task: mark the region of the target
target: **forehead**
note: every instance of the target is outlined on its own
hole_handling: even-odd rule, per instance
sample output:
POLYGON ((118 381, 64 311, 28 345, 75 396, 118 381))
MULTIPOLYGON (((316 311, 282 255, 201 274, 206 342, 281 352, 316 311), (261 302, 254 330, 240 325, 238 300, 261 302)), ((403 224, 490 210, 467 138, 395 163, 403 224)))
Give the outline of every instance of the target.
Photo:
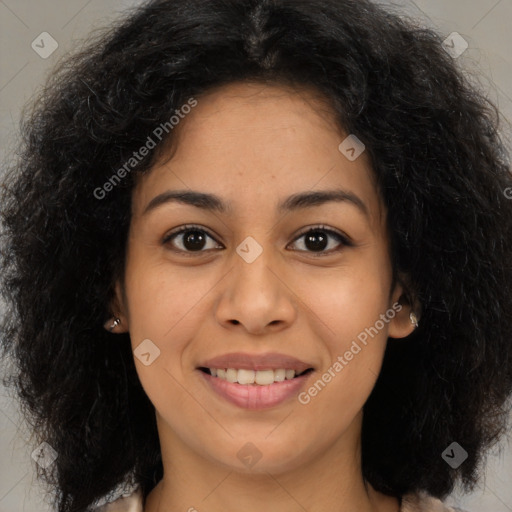
POLYGON ((352 162, 340 151, 339 146, 348 136, 337 123, 334 113, 325 99, 311 89, 294 90, 288 87, 255 83, 235 83, 220 87, 197 98, 197 104, 179 123, 173 130, 172 150, 166 158, 164 151, 161 159, 138 182, 133 195, 134 215, 140 215, 149 201, 166 190, 189 189, 212 193, 229 201, 232 213, 243 209, 257 211, 264 205, 270 207, 291 194, 308 190, 343 189, 351 191, 361 198, 368 207, 375 228, 380 227, 382 205, 376 189, 369 159, 364 152, 352 162))

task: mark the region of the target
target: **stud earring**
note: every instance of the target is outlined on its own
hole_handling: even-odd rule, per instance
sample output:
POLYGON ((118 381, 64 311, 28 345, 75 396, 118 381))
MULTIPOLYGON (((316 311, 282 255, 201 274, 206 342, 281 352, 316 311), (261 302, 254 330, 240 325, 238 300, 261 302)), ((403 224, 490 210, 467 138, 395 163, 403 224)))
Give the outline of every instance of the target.
POLYGON ((112 332, 115 327, 118 326, 121 322, 122 321, 118 318, 115 318, 115 319, 112 323, 111 320, 107 321, 105 325, 105 328, 109 330, 109 332, 112 332))
POLYGON ((415 326, 413 327, 417 328, 419 324, 418 321, 416 314, 412 311, 411 311, 409 316, 411 323, 415 326))

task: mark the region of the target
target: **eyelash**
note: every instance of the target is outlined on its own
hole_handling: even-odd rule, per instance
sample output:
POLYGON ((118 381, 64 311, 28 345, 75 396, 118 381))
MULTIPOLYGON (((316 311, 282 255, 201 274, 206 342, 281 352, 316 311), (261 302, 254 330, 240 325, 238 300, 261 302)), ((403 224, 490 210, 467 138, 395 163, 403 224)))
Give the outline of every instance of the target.
MULTIPOLYGON (((299 252, 311 253, 314 257, 321 257, 325 255, 330 255, 339 252, 343 249, 343 246, 350 247, 354 245, 348 238, 340 233, 322 225, 317 225, 319 226, 310 227, 303 231, 291 242, 294 243, 306 235, 313 232, 321 232, 336 238, 341 245, 341 247, 337 249, 326 251, 319 251, 319 252, 304 250, 299 250, 299 252)), ((176 231, 170 233, 164 237, 161 244, 166 245, 176 237, 189 231, 198 231, 204 233, 218 244, 220 243, 204 228, 198 225, 186 225, 176 231)), ((180 249, 172 248, 172 251, 192 256, 198 254, 206 252, 206 250, 194 251, 188 251, 180 249)))

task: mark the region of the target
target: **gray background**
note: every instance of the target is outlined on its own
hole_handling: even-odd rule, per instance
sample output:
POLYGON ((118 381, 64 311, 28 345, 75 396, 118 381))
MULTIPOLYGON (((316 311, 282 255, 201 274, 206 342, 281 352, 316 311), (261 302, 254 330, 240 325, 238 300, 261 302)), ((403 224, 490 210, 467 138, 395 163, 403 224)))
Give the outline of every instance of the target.
MULTIPOLYGON (((80 39, 96 28, 105 26, 126 8, 141 3, 136 0, 43 0, 0 0, 0 159, 2 160, 14 141, 21 108, 41 85, 55 63, 68 51, 76 47, 80 39), (58 48, 46 59, 41 58, 30 45, 42 32, 48 32, 58 42, 58 48)), ((497 103, 505 120, 512 120, 512 0, 402 0, 392 3, 398 11, 410 14, 426 25, 435 27, 445 37, 456 31, 468 42, 469 47, 457 60, 475 75, 490 98, 497 103)), ((42 504, 43 496, 35 476, 34 465, 31 455, 34 446, 29 445, 30 433, 22 421, 14 399, 0 386, 0 512, 42 512, 51 510, 42 504)), ((491 453, 485 473, 475 491, 469 495, 463 495, 457 490, 446 500, 451 504, 458 504, 471 512, 512 512, 512 452, 509 435, 491 453)), ((506 126, 505 138, 510 141, 510 129, 506 126)), ((380 0, 384 5, 392 2, 380 0)))

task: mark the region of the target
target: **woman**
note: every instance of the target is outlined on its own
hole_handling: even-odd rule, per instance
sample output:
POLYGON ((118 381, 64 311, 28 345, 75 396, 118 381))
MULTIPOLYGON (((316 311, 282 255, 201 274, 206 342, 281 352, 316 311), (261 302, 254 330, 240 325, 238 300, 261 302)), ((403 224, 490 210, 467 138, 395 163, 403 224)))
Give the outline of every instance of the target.
POLYGON ((14 380, 41 444, 39 471, 56 492, 58 511, 277 510, 392 512, 454 510, 441 502, 459 480, 469 491, 477 481, 476 468, 506 426, 507 400, 512 393, 511 305, 512 217, 510 161, 497 131, 498 116, 492 104, 466 81, 434 32, 416 26, 366 1, 177 0, 149 2, 61 66, 24 125, 25 143, 19 163, 8 173, 2 198, 4 295, 10 307, 3 324, 3 347, 20 365, 14 380))

